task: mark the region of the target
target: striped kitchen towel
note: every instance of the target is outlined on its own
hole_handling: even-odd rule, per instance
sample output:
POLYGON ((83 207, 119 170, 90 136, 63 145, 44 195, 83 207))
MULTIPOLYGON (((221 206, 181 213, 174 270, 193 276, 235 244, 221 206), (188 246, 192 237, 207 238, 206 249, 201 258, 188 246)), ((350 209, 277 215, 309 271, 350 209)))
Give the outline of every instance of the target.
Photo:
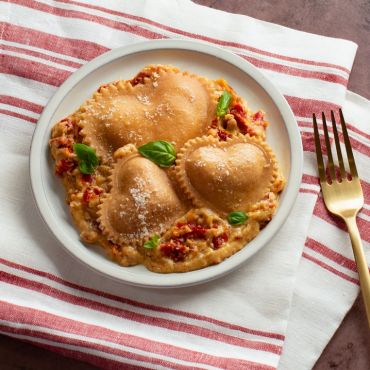
POLYGON ((187 0, 127 1, 8 0, 0 3, 1 78, 0 91, 1 178, 0 241, 0 332, 91 363, 102 368, 149 369, 276 369, 300 369, 311 368, 358 294, 358 280, 348 237, 342 224, 327 213, 319 195, 310 115, 343 106, 364 187, 366 205, 358 217, 365 248, 370 244, 370 176, 366 169, 370 153, 370 131, 362 119, 370 114, 370 102, 348 92, 346 88, 357 46, 351 42, 304 33, 239 15, 230 14, 199 6, 187 0), (161 291, 126 286, 95 274, 67 255, 39 218, 31 195, 28 170, 29 145, 34 128, 42 109, 61 83, 83 64, 108 50, 144 40, 159 38, 183 38, 205 41, 232 51, 255 65, 271 79, 285 96, 295 114, 302 136, 305 163, 303 180, 295 207, 287 222, 276 237, 241 269, 219 280, 195 287, 161 291))

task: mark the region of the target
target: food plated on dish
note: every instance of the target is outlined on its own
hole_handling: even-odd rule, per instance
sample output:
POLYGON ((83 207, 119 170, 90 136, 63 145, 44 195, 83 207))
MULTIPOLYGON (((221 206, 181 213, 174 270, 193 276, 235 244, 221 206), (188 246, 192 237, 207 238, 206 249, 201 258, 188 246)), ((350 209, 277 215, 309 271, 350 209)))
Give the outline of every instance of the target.
POLYGON ((219 263, 240 250, 268 224, 277 209, 279 196, 285 183, 274 154, 266 142, 266 128, 268 124, 263 111, 251 112, 245 101, 223 79, 213 80, 185 72, 168 65, 153 65, 144 68, 130 80, 120 80, 102 86, 76 111, 54 125, 49 144, 55 163, 55 173, 62 178, 67 192, 67 201, 83 242, 101 245, 112 259, 124 266, 143 264, 151 271, 163 273, 191 271, 219 263))

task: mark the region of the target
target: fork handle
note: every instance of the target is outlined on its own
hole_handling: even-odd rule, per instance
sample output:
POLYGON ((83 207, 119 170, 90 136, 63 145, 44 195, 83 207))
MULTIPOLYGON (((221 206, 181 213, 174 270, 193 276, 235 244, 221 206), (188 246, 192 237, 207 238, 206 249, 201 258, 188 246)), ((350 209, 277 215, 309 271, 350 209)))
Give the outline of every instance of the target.
POLYGON ((345 218, 351 241, 358 272, 361 290, 366 311, 368 322, 370 328, 370 276, 368 267, 362 244, 360 234, 357 225, 356 220, 356 216, 352 216, 354 217, 345 218))

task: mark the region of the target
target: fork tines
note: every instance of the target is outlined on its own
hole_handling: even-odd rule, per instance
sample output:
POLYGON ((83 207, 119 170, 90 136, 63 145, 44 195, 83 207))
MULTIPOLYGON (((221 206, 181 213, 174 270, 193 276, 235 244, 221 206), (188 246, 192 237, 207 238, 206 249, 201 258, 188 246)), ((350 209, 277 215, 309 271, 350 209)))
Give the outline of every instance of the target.
MULTIPOLYGON (((353 178, 358 176, 353 154, 343 114, 340 108, 339 112, 344 143, 345 145, 351 176, 353 178)), ((319 174, 320 178, 320 182, 326 182, 326 172, 321 147, 320 139, 317 122, 315 113, 313 116, 314 134, 315 140, 316 152, 319 174)), ((342 154, 335 116, 333 111, 331 109, 331 119, 336 149, 340 172, 338 175, 338 181, 344 181, 347 177, 342 154)), ((336 176, 334 162, 329 139, 328 128, 324 112, 322 112, 322 119, 328 163, 328 171, 332 182, 336 180, 336 176)))

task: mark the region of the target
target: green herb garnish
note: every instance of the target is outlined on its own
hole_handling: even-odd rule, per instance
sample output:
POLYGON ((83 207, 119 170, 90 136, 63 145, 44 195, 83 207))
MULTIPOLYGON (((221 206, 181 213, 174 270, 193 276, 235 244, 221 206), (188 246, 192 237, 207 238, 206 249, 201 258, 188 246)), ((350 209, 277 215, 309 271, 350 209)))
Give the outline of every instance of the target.
POLYGON ((95 152, 92 148, 84 144, 78 143, 77 143, 73 145, 73 147, 74 153, 77 155, 79 163, 79 169, 81 173, 86 174, 93 174, 95 170, 95 167, 99 165, 99 161, 95 152))
POLYGON ((156 247, 157 247, 159 239, 160 239, 158 235, 156 234, 154 234, 153 237, 144 243, 144 248, 148 249, 152 249, 156 247))
POLYGON ((150 159, 155 163, 162 167, 169 167, 175 162, 176 158, 176 152, 174 146, 170 143, 166 141, 154 141, 143 145, 138 148, 139 153, 146 158, 150 159))
POLYGON ((232 100, 232 96, 229 92, 225 91, 224 91, 221 96, 218 102, 216 110, 216 115, 219 117, 221 117, 225 115, 226 114, 232 100))
POLYGON ((235 226, 244 224, 248 219, 249 218, 244 211, 235 211, 228 214, 227 219, 230 225, 234 225, 235 226))

